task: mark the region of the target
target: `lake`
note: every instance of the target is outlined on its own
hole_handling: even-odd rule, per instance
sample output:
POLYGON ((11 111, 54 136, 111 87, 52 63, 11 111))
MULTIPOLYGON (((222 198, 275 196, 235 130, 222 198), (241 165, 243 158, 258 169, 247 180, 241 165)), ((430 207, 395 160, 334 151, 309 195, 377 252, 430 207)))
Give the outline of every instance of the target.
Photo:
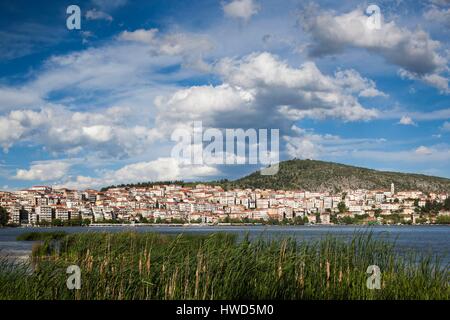
POLYGON ((329 235, 348 240, 357 231, 371 231, 375 238, 395 242, 396 251, 403 252, 410 250, 438 255, 442 257, 444 263, 450 263, 450 226, 325 226, 320 225, 310 226, 185 226, 173 227, 175 226, 140 226, 64 227, 42 228, 0 228, 0 254, 17 259, 25 259, 31 253, 32 242, 16 241, 16 237, 23 233, 32 231, 37 232, 62 231, 69 233, 94 232, 119 232, 123 231, 152 232, 171 234, 185 233, 190 234, 204 234, 216 232, 227 232, 237 234, 240 239, 248 234, 251 239, 262 237, 266 239, 271 239, 283 237, 292 237, 300 241, 314 241, 329 235))

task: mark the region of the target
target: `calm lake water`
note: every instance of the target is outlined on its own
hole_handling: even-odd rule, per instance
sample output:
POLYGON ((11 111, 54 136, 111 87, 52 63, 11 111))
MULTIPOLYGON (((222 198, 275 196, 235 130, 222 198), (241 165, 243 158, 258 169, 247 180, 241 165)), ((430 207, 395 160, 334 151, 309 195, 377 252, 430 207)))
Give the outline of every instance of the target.
POLYGON ((450 263, 450 226, 373 226, 369 227, 353 226, 191 226, 187 227, 157 226, 116 226, 112 227, 68 227, 46 228, 0 228, 0 255, 7 255, 13 258, 25 259, 31 252, 32 242, 16 241, 16 237, 23 233, 33 231, 37 232, 62 231, 70 233, 135 231, 140 232, 154 232, 172 234, 184 233, 189 234, 206 234, 216 232, 227 232, 236 234, 241 238, 247 234, 252 239, 260 237, 270 239, 284 237, 292 237, 300 241, 308 241, 317 240, 326 236, 330 235, 344 239, 350 239, 357 231, 371 231, 375 238, 395 242, 396 250, 403 252, 412 250, 423 253, 429 253, 441 256, 444 263, 450 263))

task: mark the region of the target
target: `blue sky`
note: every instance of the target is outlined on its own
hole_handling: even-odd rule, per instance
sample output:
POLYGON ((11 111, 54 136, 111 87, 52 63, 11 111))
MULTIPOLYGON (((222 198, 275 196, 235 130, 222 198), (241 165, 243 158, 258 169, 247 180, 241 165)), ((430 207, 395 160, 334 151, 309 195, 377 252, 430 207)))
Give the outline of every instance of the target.
POLYGON ((186 165, 171 157, 171 133, 195 121, 202 121, 204 128, 280 129, 280 159, 305 158, 326 160, 384 170, 422 173, 450 178, 450 90, 448 86, 449 70, 450 1, 444 0, 363 2, 359 1, 276 1, 266 0, 180 1, 94 0, 70 2, 62 1, 7 1, 0 2, 0 189, 18 189, 41 184, 83 189, 121 183, 154 180, 206 180, 238 177, 256 169, 255 165, 186 165), (81 8, 81 30, 68 30, 66 8, 74 3, 81 8), (376 4, 380 9, 381 24, 376 28, 370 28, 366 11, 369 4, 376 4))

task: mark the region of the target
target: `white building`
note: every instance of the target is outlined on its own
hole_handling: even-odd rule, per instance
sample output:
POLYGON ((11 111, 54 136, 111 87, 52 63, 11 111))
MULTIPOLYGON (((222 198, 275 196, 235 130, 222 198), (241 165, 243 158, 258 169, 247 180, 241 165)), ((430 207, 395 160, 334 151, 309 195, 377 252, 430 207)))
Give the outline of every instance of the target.
POLYGON ((70 219, 70 216, 68 208, 60 206, 55 209, 55 215, 56 219, 59 219, 63 221, 66 221, 70 219))
POLYGON ((16 205, 8 208, 7 209, 7 210, 9 214, 9 222, 13 223, 14 224, 20 224, 21 220, 20 213, 21 215, 21 207, 16 205))
POLYGON ((36 214, 39 222, 46 221, 51 222, 52 220, 52 208, 49 206, 37 206, 35 209, 36 214))

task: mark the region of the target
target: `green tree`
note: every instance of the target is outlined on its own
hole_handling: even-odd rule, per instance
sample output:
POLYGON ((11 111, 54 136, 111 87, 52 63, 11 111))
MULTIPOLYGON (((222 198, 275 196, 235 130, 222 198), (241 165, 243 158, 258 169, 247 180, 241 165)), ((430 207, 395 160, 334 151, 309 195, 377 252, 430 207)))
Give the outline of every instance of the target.
POLYGON ((62 220, 60 219, 55 219, 50 223, 54 226, 63 226, 64 224, 62 220))
POLYGON ((401 218, 399 214, 393 213, 394 214, 387 215, 383 217, 384 222, 388 223, 392 223, 396 224, 401 222, 401 218))
POLYGON ((342 201, 338 203, 338 209, 340 213, 345 213, 348 209, 345 204, 346 203, 342 201))
POLYGON ((334 224, 338 224, 339 222, 339 221, 336 214, 331 214, 330 217, 330 222, 334 224))
POLYGON ((446 198, 445 202, 444 200, 443 209, 444 209, 448 211, 450 211, 450 197, 449 197, 447 198, 446 198))
POLYGON ((300 216, 296 216, 294 219, 294 224, 297 225, 304 225, 305 223, 304 218, 300 216))
POLYGON ((5 208, 1 207, 0 208, 0 226, 6 226, 9 220, 9 214, 5 208))
POLYGON ((278 225, 281 223, 277 220, 279 219, 269 218, 267 222, 267 224, 272 225, 278 225))
POLYGON ((416 220, 416 224, 423 224, 427 222, 427 219, 423 217, 424 218, 417 218, 416 220))
POLYGON ((355 223, 355 219, 349 216, 346 216, 340 219, 341 223, 349 225, 349 224, 353 224, 355 223))
POLYGON ((375 217, 377 218, 381 216, 382 210, 379 208, 375 210, 375 217))
POLYGON ((199 224, 203 221, 200 220, 202 219, 200 218, 196 219, 191 219, 190 222, 192 224, 199 224))
POLYGON ((450 216, 445 216, 441 215, 436 218, 436 224, 450 224, 450 216))
POLYGON ((51 222, 47 220, 43 220, 38 222, 39 226, 45 226, 43 227, 51 226, 51 222))
POLYGON ((316 223, 321 223, 322 222, 320 217, 320 213, 316 213, 315 215, 316 219, 316 223))

